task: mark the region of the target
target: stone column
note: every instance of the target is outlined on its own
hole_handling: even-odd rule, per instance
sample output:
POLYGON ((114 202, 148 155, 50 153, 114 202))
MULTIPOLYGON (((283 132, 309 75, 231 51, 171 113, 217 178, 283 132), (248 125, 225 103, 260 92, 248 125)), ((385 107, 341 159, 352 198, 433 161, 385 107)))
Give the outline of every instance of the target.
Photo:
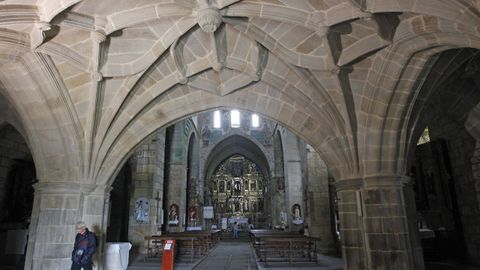
POLYGON ((167 196, 168 206, 165 207, 169 207, 173 204, 176 204, 179 208, 178 216, 179 224, 175 226, 171 225, 168 225, 168 232, 180 232, 185 230, 186 224, 187 215, 186 210, 186 197, 187 185, 186 176, 187 178, 186 164, 182 163, 175 164, 171 162, 169 165, 170 167, 170 175, 168 187, 168 198, 167 196))
POLYGON ((339 200, 339 212, 342 248, 345 269, 424 269, 423 259, 419 242, 419 237, 416 222, 412 222, 412 214, 416 213, 412 210, 413 198, 409 192, 404 190, 409 178, 401 176, 377 176, 360 179, 341 180, 336 183, 339 200))
MULTIPOLYGON (((76 231, 75 225, 78 221, 84 220, 91 231, 99 230, 99 243, 103 243, 105 223, 104 217, 107 216, 105 204, 105 188, 94 185, 88 185, 76 183, 64 182, 41 182, 35 185, 35 195, 30 227, 29 228, 29 236, 27 252, 26 256, 25 269, 47 269, 52 270, 69 269, 71 264, 71 250, 72 252, 76 231)), ((101 249, 97 253, 95 265, 102 265, 101 260, 101 249)))
POLYGON ((104 265, 104 256, 105 254, 104 245, 106 241, 106 232, 108 225, 110 198, 110 192, 112 188, 108 186, 90 186, 89 184, 88 189, 94 188, 94 190, 84 195, 83 204, 83 217, 79 219, 85 221, 88 228, 96 234, 98 242, 98 248, 93 258, 94 264, 94 269, 102 270, 104 265))
POLYGON ((295 135, 287 131, 284 137, 283 136, 284 144, 283 148, 284 150, 285 182, 286 209, 290 230, 297 231, 304 225, 295 225, 293 222, 292 206, 296 204, 300 205, 301 216, 304 220, 305 214, 304 196, 303 190, 304 188, 303 183, 302 158, 301 160, 299 138, 295 135))
POLYGON ((148 141, 140 146, 135 152, 132 162, 132 179, 129 217, 128 238, 132 245, 132 249, 133 253, 146 253, 146 249, 144 236, 159 234, 158 230, 159 224, 156 222, 161 220, 157 216, 159 212, 157 208, 157 197, 163 196, 157 188, 156 179, 157 145, 156 141, 148 141), (148 210, 147 220, 143 221, 136 220, 136 206, 137 201, 142 201, 148 203, 148 208, 143 210, 148 210))
POLYGON ((319 155, 312 147, 308 145, 307 160, 308 168, 306 186, 307 206, 306 210, 308 211, 305 216, 305 220, 308 225, 309 236, 318 237, 322 240, 317 241, 317 250, 321 253, 335 252, 335 241, 332 234, 331 207, 330 206, 328 174, 328 170, 326 165, 319 155))
POLYGON ((185 137, 185 126, 184 122, 180 122, 175 125, 170 151, 169 166, 168 172, 169 171, 168 179, 164 181, 168 181, 166 193, 167 193, 167 203, 166 207, 168 212, 171 205, 176 204, 179 208, 178 217, 179 221, 178 225, 167 225, 167 231, 172 232, 179 232, 185 230, 187 215, 186 211, 187 203, 187 160, 188 142, 185 137))

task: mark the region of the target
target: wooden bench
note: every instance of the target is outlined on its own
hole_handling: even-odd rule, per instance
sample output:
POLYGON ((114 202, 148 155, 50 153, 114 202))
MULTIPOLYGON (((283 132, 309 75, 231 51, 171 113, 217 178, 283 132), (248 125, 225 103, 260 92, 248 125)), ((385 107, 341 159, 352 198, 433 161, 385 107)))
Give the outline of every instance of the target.
POLYGON ((150 236, 146 236, 145 235, 144 240, 147 241, 147 257, 145 258, 152 258, 160 256, 162 247, 162 236, 154 235, 150 236))
POLYGON ((280 238, 276 237, 266 237, 262 239, 262 244, 258 248, 258 255, 261 261, 268 265, 268 262, 286 262, 290 264, 297 262, 312 262, 317 263, 315 240, 309 237, 288 237, 280 238))
POLYGON ((182 255, 186 254, 186 253, 194 255, 204 255, 218 242, 220 230, 214 230, 210 231, 198 231, 176 232, 170 232, 164 236, 170 239, 174 239, 178 240, 183 237, 184 238, 193 238, 193 241, 187 245, 184 243, 179 243, 182 247, 188 246, 189 248, 187 251, 184 247, 180 251, 182 255))
POLYGON ((221 230, 212 230, 210 231, 172 232, 159 236, 160 235, 145 236, 144 239, 147 243, 147 255, 145 259, 149 258, 160 257, 162 252, 163 245, 165 240, 176 240, 175 256, 181 255, 190 257, 190 261, 194 260, 195 256, 206 254, 218 241, 221 230))
POLYGON ((259 256, 258 251, 259 247, 263 245, 263 238, 283 238, 294 237, 303 236, 296 232, 290 232, 274 230, 256 229, 255 230, 251 230, 249 233, 251 241, 253 247, 257 253, 257 256, 259 256))
POLYGON ((258 229, 249 231, 253 246, 259 259, 267 264, 270 262, 287 262, 291 264, 295 262, 313 262, 317 263, 316 248, 316 242, 320 239, 302 235, 297 232, 290 232, 274 230, 269 230, 258 229))

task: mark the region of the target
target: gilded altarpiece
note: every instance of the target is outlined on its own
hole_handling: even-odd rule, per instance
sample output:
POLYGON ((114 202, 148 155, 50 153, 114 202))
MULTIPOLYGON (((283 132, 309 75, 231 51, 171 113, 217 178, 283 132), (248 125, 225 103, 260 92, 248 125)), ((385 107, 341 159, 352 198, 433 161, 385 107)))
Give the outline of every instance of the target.
POLYGON ((248 222, 252 224, 256 227, 263 226, 264 220, 263 213, 264 209, 263 188, 263 177, 256 164, 247 159, 242 156, 237 155, 228 159, 219 165, 215 171, 211 180, 212 196, 212 200, 214 208, 215 218, 214 223, 219 223, 222 218, 248 218, 248 222))

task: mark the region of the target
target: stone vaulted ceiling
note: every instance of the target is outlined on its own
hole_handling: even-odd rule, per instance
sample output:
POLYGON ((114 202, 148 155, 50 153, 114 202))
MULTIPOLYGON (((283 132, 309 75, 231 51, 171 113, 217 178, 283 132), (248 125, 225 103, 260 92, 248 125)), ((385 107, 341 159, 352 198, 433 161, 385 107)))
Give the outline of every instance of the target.
POLYGON ((220 107, 233 107, 257 112, 282 124, 306 140, 320 153, 337 179, 367 176, 372 173, 403 174, 405 155, 411 143, 411 129, 407 124, 417 117, 411 110, 421 88, 414 85, 428 75, 428 60, 440 52, 454 48, 480 48, 480 2, 476 0, 195 0, 83 0, 7 0, 0 2, 0 65, 1 99, 0 122, 10 122, 23 133, 32 149, 40 181, 84 181, 98 184, 107 183, 136 146, 156 129, 198 112, 220 107))

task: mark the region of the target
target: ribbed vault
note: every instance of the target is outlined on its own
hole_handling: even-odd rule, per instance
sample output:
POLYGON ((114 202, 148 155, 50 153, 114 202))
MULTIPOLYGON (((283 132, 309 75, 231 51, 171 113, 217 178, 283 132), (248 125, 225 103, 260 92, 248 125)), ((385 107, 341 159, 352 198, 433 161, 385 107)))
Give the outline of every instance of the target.
POLYGON ((273 1, 251 0, 198 0, 96 1, 92 0, 50 1, 22 1, 12 0, 3 2, 0 8, 0 80, 3 86, 1 92, 16 115, 17 122, 21 124, 31 147, 40 181, 76 181, 102 185, 108 182, 128 156, 143 140, 158 129, 199 112, 219 108, 235 108, 253 111, 278 122, 307 141, 322 157, 337 179, 357 178, 377 174, 404 174, 406 155, 422 110, 417 109, 420 99, 418 81, 425 81, 429 76, 435 56, 444 51, 457 48, 480 48, 478 1, 425 0, 409 1, 386 0, 378 1, 353 0, 331 1, 323 0, 273 1))

